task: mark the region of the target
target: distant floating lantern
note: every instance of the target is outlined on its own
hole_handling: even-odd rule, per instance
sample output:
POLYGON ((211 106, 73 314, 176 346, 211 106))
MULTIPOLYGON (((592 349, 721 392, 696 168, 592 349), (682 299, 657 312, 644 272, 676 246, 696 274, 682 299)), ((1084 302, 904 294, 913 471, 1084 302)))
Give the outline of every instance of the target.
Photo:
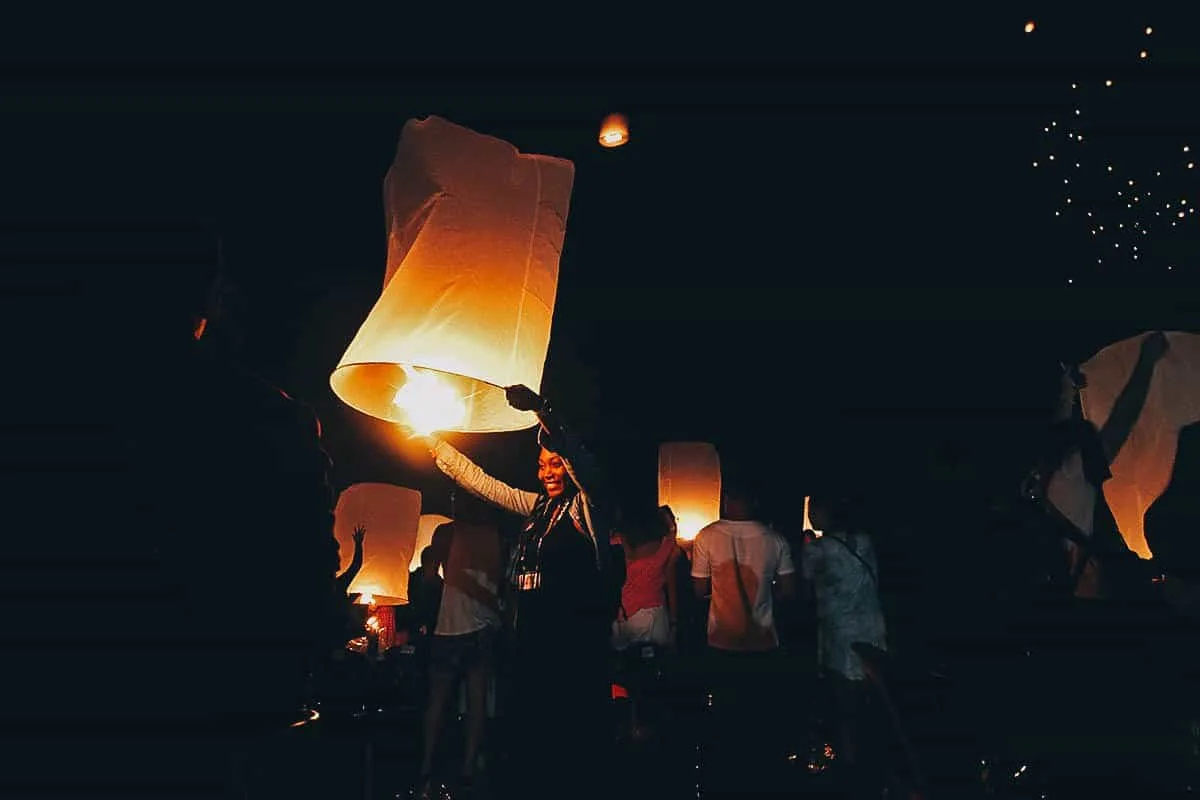
POLYGON ((539 390, 547 354, 574 171, 571 161, 520 152, 507 142, 475 132, 436 117, 406 122, 394 161, 384 181, 388 232, 387 266, 382 293, 330 377, 332 389, 346 404, 370 416, 402 425, 422 435, 436 431, 493 432, 520 430, 537 424, 535 415, 509 407, 502 387, 520 384, 539 390))
POLYGON ((1027 34, 1031 33, 1035 30, 1036 26, 1034 21, 1030 20, 1025 23, 1024 30, 1027 34))
POLYGON ((419 517, 415 544, 412 557, 409 564, 409 571, 412 572, 421 566, 421 552, 431 544, 434 532, 438 526, 453 521, 448 517, 436 514, 423 514, 419 517))
POLYGON ((607 116, 602 123, 598 138, 600 145, 606 148, 617 148, 629 142, 629 130, 627 118, 621 114, 614 113, 607 116))
POLYGON ((693 540, 701 528, 720 518, 721 484, 721 471, 718 453, 712 444, 701 442, 667 442, 659 446, 658 487, 659 504, 670 506, 676 518, 679 539, 693 540))
POLYGON ((391 605, 407 602, 409 566, 417 538, 421 503, 421 492, 385 483, 358 483, 341 492, 335 510, 334 530, 339 547, 339 573, 349 566, 354 553, 353 530, 360 524, 366 528, 363 565, 348 591, 370 597, 374 604, 391 605))

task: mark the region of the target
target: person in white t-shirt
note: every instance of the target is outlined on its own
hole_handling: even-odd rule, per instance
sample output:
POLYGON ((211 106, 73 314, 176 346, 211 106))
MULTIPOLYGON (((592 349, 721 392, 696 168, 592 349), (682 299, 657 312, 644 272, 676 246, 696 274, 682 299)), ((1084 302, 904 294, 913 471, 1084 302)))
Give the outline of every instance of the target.
POLYGON ((722 652, 769 652, 778 649, 779 641, 774 618, 774 600, 776 591, 783 597, 795 596, 795 569, 788 544, 781 535, 754 517, 753 503, 748 492, 728 483, 724 486, 722 518, 701 529, 693 542, 692 573, 696 595, 701 599, 710 598, 707 626, 707 639, 710 649, 722 652))
POLYGON ((501 625, 498 589, 502 577, 501 538, 488 507, 468 493, 459 491, 452 495, 452 521, 436 528, 431 541, 431 567, 426 576, 436 576, 440 568, 444 576, 444 588, 431 643, 430 683, 426 720, 421 792, 429 793, 432 788, 431 774, 433 757, 440 733, 445 708, 458 679, 465 676, 467 688, 467 732, 461 778, 464 783, 472 781, 486 720, 486 700, 496 635, 501 625))
POLYGON ((707 710, 710 754, 706 761, 706 788, 709 793, 737 795, 776 791, 779 766, 785 763, 785 753, 762 739, 762 731, 769 730, 780 709, 780 693, 787 690, 774 616, 776 595, 788 599, 795 594, 794 565, 786 539, 756 518, 754 497, 727 472, 723 476, 722 518, 702 529, 694 540, 691 571, 695 593, 702 600, 709 597, 707 632, 709 661, 707 710))

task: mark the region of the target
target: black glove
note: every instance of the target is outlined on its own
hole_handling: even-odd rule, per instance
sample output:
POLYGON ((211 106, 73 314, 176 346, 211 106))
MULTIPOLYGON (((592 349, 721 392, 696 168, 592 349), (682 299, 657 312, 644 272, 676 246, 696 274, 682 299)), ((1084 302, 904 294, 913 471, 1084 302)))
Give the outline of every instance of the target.
POLYGON ((516 385, 505 388, 507 402, 515 409, 523 411, 531 411, 537 413, 544 410, 546 403, 542 397, 524 385, 516 385))

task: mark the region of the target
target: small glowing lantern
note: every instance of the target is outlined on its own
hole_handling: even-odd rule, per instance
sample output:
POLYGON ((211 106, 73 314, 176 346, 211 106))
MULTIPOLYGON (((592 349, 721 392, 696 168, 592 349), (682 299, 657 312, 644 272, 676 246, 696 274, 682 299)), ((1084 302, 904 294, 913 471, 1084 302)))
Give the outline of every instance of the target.
POLYGON ((432 116, 405 124, 394 161, 384 180, 387 223, 387 263, 382 293, 330 377, 332 389, 346 404, 371 416, 403 425, 422 435, 436 431, 492 432, 520 430, 536 424, 535 415, 510 408, 502 387, 520 384, 539 390, 548 348, 574 171, 570 160, 520 153, 511 145, 432 116))
POLYGON ((693 540, 699 530, 720 517, 721 486, 720 459, 713 444, 701 442, 668 442, 659 446, 658 495, 660 505, 669 505, 676 516, 679 539, 693 540))
MULTIPOLYGON (((1172 477, 1180 429, 1200 420, 1200 334, 1168 333, 1168 353, 1157 362, 1144 405, 1128 437, 1110 466, 1111 478, 1104 483, 1105 498, 1127 546, 1144 559, 1152 556, 1143 527, 1143 517, 1152 504, 1162 495, 1172 477)), ((1138 360, 1144 335, 1110 344, 1080 367, 1086 378, 1086 387, 1080 393, 1084 416, 1099 428, 1107 421, 1117 398, 1129 381, 1138 360)))
POLYGON ((405 602, 407 598, 408 568, 416 541, 421 502, 421 494, 415 490, 384 483, 359 483, 346 488, 339 497, 335 511, 334 530, 339 545, 340 573, 349 566, 354 552, 353 531, 359 524, 366 528, 363 565, 349 588, 349 593, 361 593, 360 603, 390 605, 405 602))
POLYGON ((451 518, 436 514, 422 514, 419 519, 415 547, 409 566, 410 573, 421 566, 421 552, 432 543, 433 534, 437 527, 451 521, 451 518))
POLYGON ((1034 21, 1030 20, 1025 23, 1024 29, 1025 33, 1029 34, 1035 31, 1036 26, 1034 21))
POLYGON ((627 118, 620 114, 615 113, 607 116, 603 121, 599 133, 598 140, 601 146, 607 148, 617 148, 629 142, 629 130, 627 118))

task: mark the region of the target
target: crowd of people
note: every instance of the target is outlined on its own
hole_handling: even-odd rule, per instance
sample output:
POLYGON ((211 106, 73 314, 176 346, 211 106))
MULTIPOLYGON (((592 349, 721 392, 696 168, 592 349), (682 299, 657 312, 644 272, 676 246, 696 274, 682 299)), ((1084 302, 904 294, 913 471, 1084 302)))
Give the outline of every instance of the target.
MULTIPOLYGON (((18 615, 13 635, 45 644, 41 619, 75 617, 71 597, 87 597, 87 612, 69 640, 52 646, 92 656, 82 675, 67 658, 13 662, 36 704, 15 698, 8 720, 21 731, 73 730, 88 743, 76 750, 73 777, 86 786, 157 786, 164 796, 224 796, 247 783, 243 768, 251 741, 292 724, 306 694, 310 667, 342 632, 330 627, 330 598, 344 597, 348 581, 339 580, 329 459, 322 447, 319 423, 312 411, 224 357, 203 314, 207 285, 189 297, 169 297, 106 344, 119 352, 139 351, 154 364, 154 403, 139 403, 138 390, 95 394, 64 452, 85 440, 91 461, 70 461, 77 477, 73 504, 60 504, 35 480, 20 485, 56 513, 66 539, 29 541, 10 578, 11 596, 38 599, 39 614, 18 615), (229 589, 221 575, 253 574, 253 589, 229 589), (97 535, 96 519, 121 519, 121 534, 97 535), (65 544, 76 554, 66 568, 55 549, 65 544), (73 588, 47 595, 47 585, 73 588)), ((609 793, 611 682, 619 655, 654 646, 699 664, 720 732, 707 787, 744 793, 775 757, 754 733, 773 723, 772 671, 779 663, 780 621, 810 599, 818 642, 817 660, 837 709, 835 752, 866 785, 877 781, 864 734, 863 714, 872 706, 872 655, 888 649, 871 528, 840 493, 813 492, 810 529, 797 536, 760 521, 751 485, 736 462, 726 464, 722 516, 690 542, 678 541, 669 509, 620 507, 596 462, 542 397, 523 387, 509 389, 510 404, 539 416, 538 492, 519 490, 487 474, 444 440, 427 441, 433 462, 463 490, 455 495, 454 523, 437 534, 423 561, 426 575, 446 575, 438 613, 429 626, 432 675, 427 713, 425 759, 416 792, 436 791, 441 781, 468 788, 477 782, 481 755, 504 750, 507 786, 527 797, 609 793), (449 696, 461 676, 468 686, 468 737, 454 776, 435 775, 435 752, 449 696), (502 655, 504 744, 486 739, 482 699, 502 655), (514 542, 499 538, 493 509, 523 520, 514 542), (699 619, 702 631, 692 643, 688 626, 699 619)), ((1099 509, 1105 472, 1121 434, 1104 426, 1099 451, 1086 440, 1095 433, 1075 413, 1045 464, 1039 490, 1052 496, 1070 479, 1087 484, 1099 509)), ((1185 469, 1195 469, 1192 428, 1181 439, 1176 477, 1147 517, 1147 535, 1172 576, 1191 577, 1186 539, 1169 533, 1195 515, 1185 469)), ((1096 517, 1079 504, 1082 522, 1071 520, 1076 585, 1086 586, 1098 563, 1121 564, 1103 550, 1096 517)), ((1132 405, 1166 349, 1160 337, 1149 338, 1131 383, 1132 405)), ((82 385, 111 385, 97 358, 77 365, 82 385)), ((47 405, 30 411, 30 419, 73 418, 79 407, 47 405)), ((1187 583, 1180 581, 1178 603, 1195 609, 1187 583)))
MULTIPOLYGON (((693 698, 705 705, 705 787, 709 794, 769 791, 786 756, 773 729, 779 725, 780 692, 786 692, 778 614, 795 614, 803 586, 818 630, 820 668, 827 675, 840 762, 854 778, 871 774, 862 743, 870 692, 857 645, 887 650, 886 633, 877 584, 877 564, 869 533, 856 523, 853 502, 837 495, 813 497, 809 511, 814 527, 793 544, 761 519, 755 491, 734 465, 724 470, 720 519, 705 526, 692 541, 680 539, 671 507, 622 507, 610 493, 599 464, 543 398, 519 385, 508 390, 509 403, 539 416, 538 492, 522 490, 489 475, 446 441, 430 436, 424 441, 437 467, 453 480, 452 520, 438 527, 410 579, 409 594, 427 653, 428 675, 421 768, 412 792, 423 799, 469 792, 479 784, 481 768, 491 782, 533 797, 605 795, 612 791, 604 765, 613 757, 612 690, 616 680, 632 684, 631 739, 644 740, 662 734, 640 714, 646 687, 622 679, 622 667, 646 658, 691 663, 693 698), (460 684, 466 688, 465 731, 461 752, 439 771, 448 706, 460 684), (498 686, 501 734, 486 742, 488 687, 498 686), (515 541, 505 542, 495 513, 507 512, 521 520, 515 541)), ((341 584, 361 559, 361 537, 357 531, 355 557, 341 584)))

